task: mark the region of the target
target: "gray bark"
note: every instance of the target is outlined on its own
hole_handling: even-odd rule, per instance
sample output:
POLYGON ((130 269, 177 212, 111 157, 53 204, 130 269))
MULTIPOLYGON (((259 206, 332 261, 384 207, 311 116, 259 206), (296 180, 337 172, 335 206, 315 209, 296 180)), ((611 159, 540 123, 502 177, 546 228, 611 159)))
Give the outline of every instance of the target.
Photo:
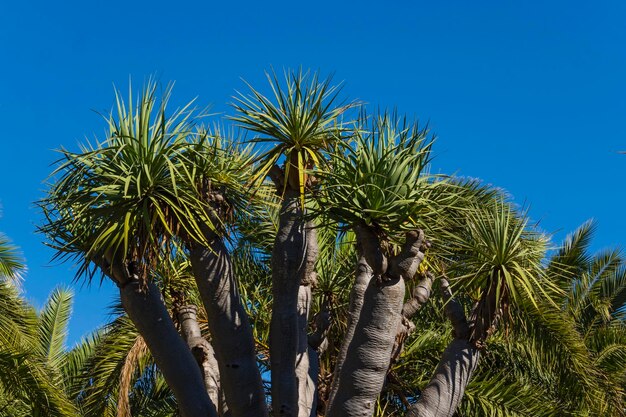
POLYGON ((316 382, 317 378, 313 379, 309 373, 311 367, 307 334, 309 312, 312 294, 311 285, 301 285, 299 290, 298 305, 298 322, 299 326, 298 343, 298 350, 296 358, 296 375, 298 386, 298 417, 309 417, 316 393, 316 382))
POLYGON ((423 232, 407 234, 407 239, 402 251, 388 262, 382 251, 381 245, 373 231, 362 225, 356 229, 360 259, 356 285, 352 293, 348 330, 348 334, 341 349, 335 373, 327 417, 348 416, 371 416, 374 412, 375 403, 384 383, 401 316, 405 291, 404 279, 413 277, 424 255, 420 250, 423 242, 423 232), (363 282, 367 282, 364 292, 361 296, 363 282))
POLYGON ((375 276, 380 277, 387 268, 387 259, 382 253, 379 240, 374 233, 362 226, 357 226, 355 230, 357 235, 357 249, 359 258, 357 264, 355 283, 351 289, 346 332, 338 355, 330 390, 328 403, 330 407, 335 401, 335 397, 340 387, 341 381, 343 374, 342 369, 347 357, 360 317, 364 302, 364 297, 371 280, 375 276))
POLYGON ((433 274, 428 271, 423 274, 417 285, 413 290, 410 298, 404 304, 402 310, 402 319, 398 326, 396 338, 393 348, 391 362, 394 363, 401 354, 404 348, 404 343, 408 336, 415 330, 415 326, 411 319, 430 298, 432 285, 434 280, 433 274))
POLYGON ((177 314, 178 320, 181 326, 181 332, 202 372, 207 393, 214 404, 218 405, 218 414, 223 417, 229 415, 224 403, 220 385, 219 365, 213 348, 209 341, 202 336, 200 327, 197 318, 197 307, 194 305, 187 305, 177 308, 177 314))
POLYGON ((177 331, 165 306, 158 289, 153 283, 149 282, 143 290, 137 280, 130 280, 120 285, 120 295, 123 307, 145 341, 157 365, 163 374, 166 381, 176 398, 180 412, 183 417, 217 417, 216 408, 209 398, 205 389, 202 375, 190 350, 177 331))
POLYGON ((298 417, 309 417, 314 410, 314 404, 317 394, 317 375, 311 376, 311 363, 317 358, 311 358, 309 346, 308 329, 308 325, 313 292, 314 287, 317 285, 317 275, 314 269, 319 252, 317 240, 317 233, 312 222, 307 222, 305 238, 306 244, 305 268, 299 289, 297 309, 298 309, 298 350, 296 358, 296 375, 298 386, 298 417))
POLYGON ((301 283, 306 271, 306 234, 300 197, 296 190, 287 187, 283 195, 278 228, 272 255, 272 289, 273 299, 270 329, 270 357, 272 392, 272 408, 275 416, 297 417, 299 408, 298 403, 298 382, 296 372, 296 367, 299 345, 298 295, 301 283))
POLYGON ((219 365, 220 382, 230 411, 234 417, 256 417, 268 415, 260 373, 256 361, 255 345, 251 328, 239 295, 230 257, 222 239, 214 236, 210 241, 210 248, 194 244, 190 249, 190 258, 195 279, 208 316, 208 323, 219 365))
POLYGON ((462 306, 452 297, 447 280, 442 279, 441 284, 446 303, 445 312, 453 327, 454 338, 445 350, 432 378, 428 385, 422 390, 420 398, 407 412, 406 417, 453 417, 479 361, 480 351, 469 341, 470 331, 462 306))

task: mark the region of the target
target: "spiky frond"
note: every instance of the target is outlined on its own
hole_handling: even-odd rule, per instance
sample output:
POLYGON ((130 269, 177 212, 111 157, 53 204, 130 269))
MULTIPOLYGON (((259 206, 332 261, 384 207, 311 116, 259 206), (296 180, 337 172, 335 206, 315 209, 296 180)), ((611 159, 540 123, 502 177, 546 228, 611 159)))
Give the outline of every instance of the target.
POLYGON ((39 352, 52 372, 56 374, 56 378, 60 378, 60 371, 65 359, 65 343, 68 331, 68 325, 72 309, 72 304, 73 294, 69 289, 59 288, 55 288, 49 296, 43 308, 39 311, 38 318, 38 340, 39 338, 38 348, 39 352))
POLYGON ((273 73, 266 73, 273 97, 269 98, 248 84, 250 95, 239 93, 233 105, 238 114, 230 118, 240 126, 257 134, 251 141, 262 144, 274 144, 272 148, 263 152, 257 159, 259 163, 254 180, 263 180, 273 166, 280 162, 281 157, 285 157, 284 178, 285 186, 289 185, 303 196, 306 184, 307 170, 325 164, 324 153, 337 142, 341 141, 344 129, 339 119, 349 108, 354 107, 356 103, 342 104, 337 102, 340 89, 331 85, 331 79, 321 80, 317 74, 300 71, 285 71, 284 83, 273 73))
POLYGON ((201 240, 200 224, 212 224, 197 208, 204 204, 195 190, 181 185, 185 180, 181 166, 181 153, 188 148, 188 140, 192 133, 194 111, 190 103, 169 115, 166 110, 172 87, 167 88, 160 102, 156 96, 157 84, 148 82, 135 106, 130 93, 127 105, 116 90, 117 112, 108 117, 109 133, 105 140, 95 145, 84 145, 78 154, 61 149, 62 158, 52 177, 53 182, 50 186, 46 197, 40 203, 46 217, 46 224, 40 228, 49 237, 50 245, 58 251, 57 256, 78 258, 83 263, 76 276, 86 274, 89 279, 89 263, 103 257, 110 261, 135 262, 142 268, 153 267, 168 245, 163 244, 173 235, 180 231, 201 240))
POLYGON ((317 198, 319 209, 331 218, 341 223, 350 225, 363 224, 373 227, 388 238, 392 238, 400 232, 415 228, 417 215, 425 203, 422 198, 424 191, 428 184, 426 171, 429 160, 432 141, 428 136, 427 130, 421 128, 415 123, 410 123, 394 114, 383 113, 371 118, 364 116, 353 132, 354 139, 350 147, 337 149, 332 155, 332 166, 318 174, 323 182, 317 198))
POLYGON ((498 320, 507 318, 507 307, 510 302, 521 303, 528 300, 537 307, 540 299, 549 300, 560 291, 556 284, 545 278, 542 262, 545 255, 547 239, 543 235, 528 227, 528 219, 526 215, 517 213, 509 204, 501 200, 495 200, 485 207, 477 207, 468 213, 462 221, 466 223, 464 228, 447 234, 451 249, 449 266, 451 273, 456 274, 456 283, 474 295, 478 302, 471 319, 473 340, 483 340, 492 333, 498 320))
POLYGON ((9 239, 4 234, 0 233, 0 280, 7 280, 5 279, 16 281, 20 280, 25 268, 24 262, 21 255, 16 247, 12 245, 9 239))

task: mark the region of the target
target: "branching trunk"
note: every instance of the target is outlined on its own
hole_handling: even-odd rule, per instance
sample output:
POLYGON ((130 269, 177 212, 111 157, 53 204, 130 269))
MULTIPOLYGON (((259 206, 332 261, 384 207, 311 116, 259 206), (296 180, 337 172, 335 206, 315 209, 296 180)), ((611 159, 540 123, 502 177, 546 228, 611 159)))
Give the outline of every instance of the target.
POLYGON ((404 348, 404 343, 410 334, 415 330, 415 326, 411 320, 412 318, 430 298, 432 285, 434 280, 434 275, 427 270, 413 290, 410 298, 404 304, 402 310, 402 319, 398 326, 395 342, 392 352, 391 363, 394 363, 400 356, 404 348))
POLYGON ((202 372, 207 393, 214 404, 218 405, 218 414, 223 417, 226 411, 223 404, 220 386, 219 366, 212 345, 202 336, 200 327, 197 318, 197 307, 194 305, 186 305, 178 308, 176 312, 181 328, 181 332, 200 368, 202 372))
POLYGON ((190 250, 190 258, 195 279, 207 313, 209 329, 213 337, 213 344, 219 364, 220 381, 230 411, 234 417, 254 417, 267 416, 267 411, 260 373, 257 366, 253 334, 245 311, 241 302, 229 254, 221 238, 213 236, 210 240, 210 248, 194 244, 190 250))
POLYGON ((272 392, 272 408, 275 416, 298 417, 298 390, 299 386, 296 371, 297 358, 300 344, 299 339, 298 296, 300 285, 306 271, 306 233, 299 193, 288 186, 283 195, 278 229, 272 254, 272 289, 273 301, 270 328, 270 357, 272 392))
POLYGON ((442 279, 441 284, 446 304, 445 311, 446 315, 453 325, 454 338, 445 350, 430 383, 422 391, 419 401, 410 408, 406 415, 408 417, 453 417, 476 367, 480 356, 479 350, 469 341, 470 331, 462 306, 452 297, 447 280, 442 279))
POLYGON ((156 285, 149 282, 143 291, 138 280, 132 279, 120 285, 120 295, 124 309, 145 341, 157 365, 163 374, 168 385, 176 397, 179 409, 183 417, 217 417, 216 408, 210 400, 205 389, 201 373, 187 345, 178 333, 166 308, 156 285))
POLYGON ((356 229, 360 259, 357 280, 365 272, 369 272, 369 281, 363 295, 359 300, 359 293, 353 292, 353 299, 358 303, 351 306, 350 319, 357 322, 349 324, 349 336, 342 346, 343 357, 336 370, 332 396, 327 413, 328 417, 345 416, 371 416, 374 412, 375 403, 384 383, 401 316, 405 291, 404 279, 413 277, 424 255, 421 250, 424 239, 422 232, 407 233, 407 239, 402 251, 388 262, 373 231, 364 226, 356 229))
POLYGON ((341 370, 339 387, 329 408, 327 416, 331 417, 340 416, 371 416, 374 411, 375 402, 382 387, 389 364, 391 350, 395 339, 397 326, 399 322, 405 288, 403 279, 395 279, 379 283, 375 279, 370 281, 365 293, 363 306, 355 332, 348 349, 348 354, 341 370))

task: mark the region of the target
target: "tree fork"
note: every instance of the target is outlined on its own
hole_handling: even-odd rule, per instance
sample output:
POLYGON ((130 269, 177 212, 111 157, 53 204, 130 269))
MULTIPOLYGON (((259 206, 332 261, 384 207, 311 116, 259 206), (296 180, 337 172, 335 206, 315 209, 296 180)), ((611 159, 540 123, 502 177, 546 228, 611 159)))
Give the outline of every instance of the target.
POLYGON ((333 395, 326 415, 330 417, 347 416, 371 416, 374 412, 375 403, 384 383, 401 316, 405 291, 404 279, 413 277, 424 257, 423 247, 424 235, 422 231, 407 232, 405 243, 399 254, 387 260, 382 251, 382 247, 374 232, 365 226, 360 226, 357 230, 358 245, 360 253, 372 272, 377 279, 370 279, 363 295, 360 311, 350 339, 345 340, 341 350, 347 352, 335 376, 333 395))

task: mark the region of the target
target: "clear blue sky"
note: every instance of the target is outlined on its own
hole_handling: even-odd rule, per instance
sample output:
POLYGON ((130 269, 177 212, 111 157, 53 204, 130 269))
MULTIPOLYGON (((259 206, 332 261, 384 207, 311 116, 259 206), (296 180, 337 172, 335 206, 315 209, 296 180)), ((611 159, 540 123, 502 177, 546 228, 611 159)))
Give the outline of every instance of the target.
MULTIPOLYGON (((260 86, 264 69, 301 66, 335 74, 335 81, 345 81, 344 96, 382 107, 397 107, 399 111, 428 122, 438 136, 433 171, 477 177, 507 189, 517 202, 530 204, 532 217, 559 238, 589 218, 595 218, 599 226, 595 248, 624 245, 626 228, 624 178, 626 155, 616 154, 626 148, 626 3, 622 1, 480 2, 395 1, 385 5, 381 2, 211 2, 115 1, 70 2, 6 1, 0 4, 0 166, 2 170, 0 229, 22 248, 29 267, 25 282, 26 296, 40 306, 53 286, 72 282, 73 272, 69 265, 48 265, 52 254, 33 231, 41 216, 32 203, 42 196, 43 183, 60 146, 72 149, 85 138, 104 133, 103 121, 92 110, 107 112, 113 103, 112 83, 125 89, 131 76, 138 86, 148 75, 157 74, 161 81, 177 80, 173 98, 182 102, 197 96, 200 104, 212 104, 215 111, 226 111, 234 90, 244 88, 240 77, 260 86)), ((106 281, 102 287, 73 285, 77 294, 71 333, 72 342, 104 321, 114 293, 113 285, 106 281)))

